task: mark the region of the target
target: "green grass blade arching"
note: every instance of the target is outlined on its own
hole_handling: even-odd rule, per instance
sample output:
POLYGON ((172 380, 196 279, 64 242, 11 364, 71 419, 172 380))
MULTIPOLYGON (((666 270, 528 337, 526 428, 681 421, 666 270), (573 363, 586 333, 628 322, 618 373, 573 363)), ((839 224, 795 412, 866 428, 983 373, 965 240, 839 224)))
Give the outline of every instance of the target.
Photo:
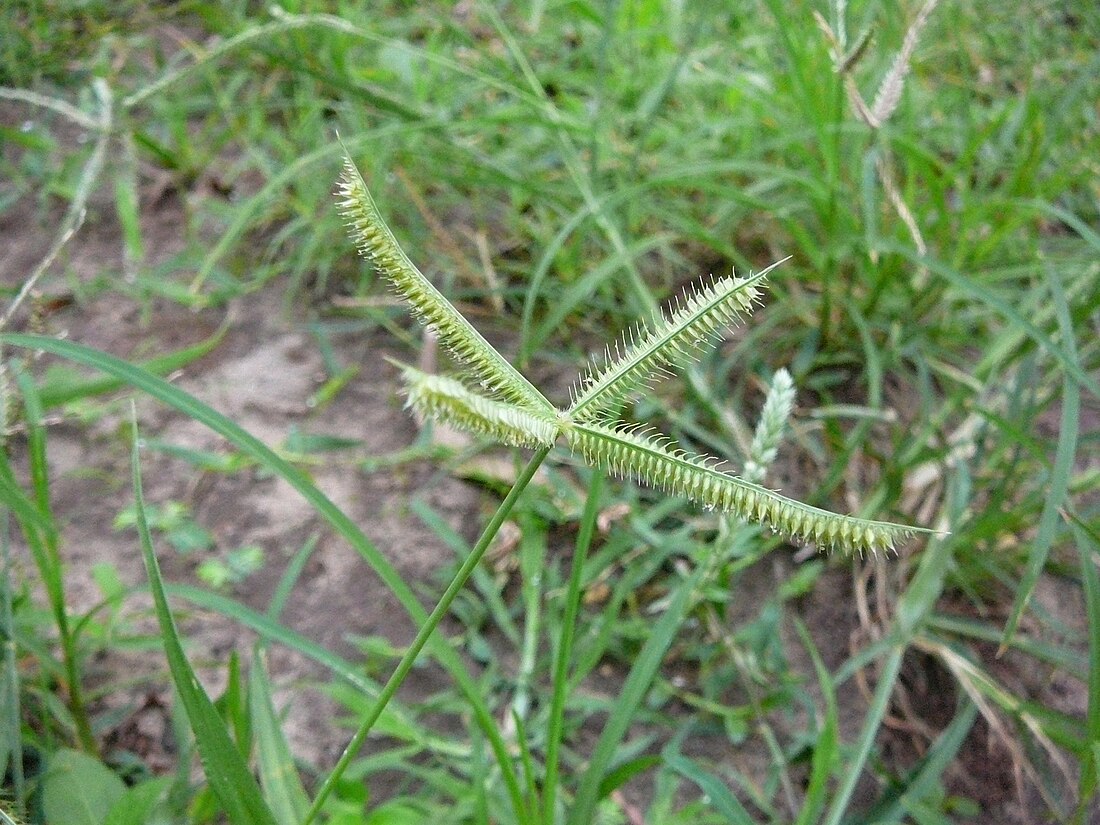
POLYGON ((460 314, 408 258, 383 220, 363 179, 350 157, 346 157, 340 184, 340 207, 359 250, 412 307, 417 318, 436 333, 442 342, 482 385, 505 400, 517 404, 530 411, 553 415, 555 410, 548 400, 483 338, 479 332, 460 314))
POLYGON ((531 447, 552 446, 558 437, 560 425, 555 419, 483 396, 470 390, 457 380, 444 376, 428 374, 409 366, 402 365, 407 401, 405 405, 419 415, 454 426, 459 429, 479 435, 490 437, 506 445, 531 447))
POLYGON ((607 363, 598 368, 594 367, 583 376, 574 388, 574 400, 567 412, 573 420, 586 421, 598 419, 672 369, 690 363, 701 349, 718 337, 742 315, 750 313, 760 294, 759 287, 769 272, 783 262, 781 261, 748 278, 726 277, 689 294, 679 302, 668 316, 663 316, 652 326, 644 324, 626 335, 614 354, 608 353, 607 363))
POLYGON ((194 732, 207 780, 224 808, 231 825, 279 825, 263 798, 259 787, 228 733, 224 722, 198 681, 185 656, 167 599, 145 514, 136 423, 135 421, 132 457, 132 473, 140 543, 154 601, 155 611, 162 634, 172 679, 194 732))
POLYGON ((804 504, 716 469, 713 459, 695 456, 669 445, 668 441, 639 428, 615 428, 593 423, 574 423, 568 431, 570 445, 589 461, 621 477, 633 478, 670 494, 683 496, 705 507, 727 512, 749 521, 766 524, 777 532, 828 548, 862 553, 888 550, 917 532, 933 532, 926 529, 841 515, 804 504))
MULTIPOLYGON (((56 380, 50 380, 48 376, 39 391, 42 407, 47 410, 73 401, 117 391, 125 386, 125 382, 115 377, 88 378, 64 376, 56 380)), ((223 339, 228 327, 223 325, 211 336, 193 345, 142 362, 139 366, 156 375, 166 375, 182 368, 211 352, 223 339)))
MULTIPOLYGON (((393 593, 416 625, 423 624, 428 615, 399 573, 356 524, 341 510, 301 471, 231 420, 177 387, 119 358, 83 345, 44 336, 6 333, 0 335, 0 344, 40 350, 89 366, 121 379, 127 384, 170 406, 224 437, 234 446, 289 483, 313 506, 318 515, 354 548, 393 593)), ((430 651, 452 676, 470 705, 478 727, 489 741, 512 799, 521 808, 522 793, 505 743, 480 690, 456 652, 440 636, 433 636, 428 645, 430 651)), ((0 472, 0 492, 5 479, 0 472)))

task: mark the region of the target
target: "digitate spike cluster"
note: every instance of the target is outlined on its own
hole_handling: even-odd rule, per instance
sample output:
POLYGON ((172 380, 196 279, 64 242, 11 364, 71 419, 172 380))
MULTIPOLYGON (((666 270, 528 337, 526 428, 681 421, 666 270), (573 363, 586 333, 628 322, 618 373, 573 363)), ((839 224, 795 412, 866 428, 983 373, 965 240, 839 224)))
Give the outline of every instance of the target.
POLYGON ((749 278, 725 277, 691 293, 653 324, 640 326, 597 367, 589 368, 574 388, 569 408, 558 410, 472 327, 466 320, 407 258, 382 218, 358 170, 348 158, 340 184, 340 206, 359 250, 411 306, 418 319, 431 328, 465 368, 466 376, 490 393, 489 398, 460 381, 403 367, 408 406, 418 414, 513 446, 546 447, 564 437, 570 447, 591 463, 616 474, 769 527, 787 536, 823 547, 863 553, 887 550, 924 529, 839 515, 800 503, 721 470, 713 457, 687 454, 651 428, 625 425, 610 420, 616 410, 642 390, 689 362, 720 339, 726 329, 757 304, 765 275, 775 266, 749 278))

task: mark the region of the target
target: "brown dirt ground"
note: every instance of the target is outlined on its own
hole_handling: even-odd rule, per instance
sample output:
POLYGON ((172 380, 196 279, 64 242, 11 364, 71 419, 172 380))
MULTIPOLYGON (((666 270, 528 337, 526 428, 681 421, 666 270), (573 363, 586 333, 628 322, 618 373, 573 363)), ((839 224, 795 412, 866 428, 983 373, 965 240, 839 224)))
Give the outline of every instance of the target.
MULTIPOLYGON (((366 476, 350 458, 391 452, 409 444, 417 432, 397 399, 395 371, 381 355, 409 356, 383 334, 345 336, 339 343, 344 360, 363 369, 330 406, 314 411, 305 402, 325 378, 319 351, 305 329, 308 312, 287 312, 279 284, 230 305, 230 332, 213 353, 179 372, 174 381, 269 444, 280 444, 293 424, 305 431, 361 439, 361 450, 309 468, 317 484, 366 531, 409 581, 440 593, 439 571, 454 557, 407 509, 411 496, 424 496, 461 533, 471 538, 493 503, 485 492, 422 463, 366 476)), ((321 540, 294 592, 284 619, 289 626, 330 649, 354 657, 350 636, 382 635, 401 645, 411 639, 413 629, 397 603, 355 552, 324 531, 306 503, 283 482, 248 471, 228 476, 201 473, 182 461, 147 451, 143 461, 148 501, 182 500, 224 548, 256 543, 265 549, 267 564, 232 594, 254 608, 264 609, 286 562, 311 534, 321 540)), ((54 507, 63 529, 70 604, 78 614, 100 599, 90 570, 97 561, 113 564, 128 585, 146 580, 134 534, 113 529, 113 518, 131 503, 125 405, 119 404, 88 424, 69 419, 53 422, 48 433, 54 507)), ((226 310, 192 311, 158 300, 145 307, 109 292, 61 310, 47 320, 49 332, 131 359, 164 353, 209 337, 223 321, 226 310)), ((334 762, 348 735, 333 724, 334 704, 310 685, 327 678, 320 666, 276 647, 268 659, 294 752, 307 763, 325 766, 334 762)), ((948 776, 950 790, 980 800, 984 811, 974 822, 1031 823, 1045 809, 1030 784, 1017 782, 1010 756, 980 721, 948 776)), ((144 752, 156 768, 171 765, 166 708, 171 698, 163 682, 142 682, 103 697, 99 708, 121 714, 107 741, 144 752)), ((799 606, 828 666, 835 668, 848 657, 861 626, 852 597, 852 571, 836 564, 799 606)), ((49 296, 121 268, 121 241, 110 203, 94 202, 87 222, 41 288, 49 296)), ((188 608, 183 615, 191 652, 210 688, 219 690, 230 650, 248 654, 254 635, 222 617, 188 608)), ((26 201, 0 215, 0 278, 5 285, 18 284, 50 244, 50 227, 26 201)), ((908 658, 902 679, 915 714, 934 731, 948 721, 955 705, 953 681, 929 656, 908 658)), ((1011 656, 997 662, 998 674, 1014 692, 1079 715, 1085 712, 1083 685, 1061 674, 1037 673, 1032 662, 1011 656)), ((181 445, 209 450, 225 448, 218 437, 175 412, 138 398, 141 433, 181 445)), ((172 195, 142 213, 150 265, 165 260, 183 247, 183 205, 172 195)), ((688 752, 763 780, 769 761, 758 739, 735 751, 722 735, 694 739, 688 752)), ((91 663, 93 680, 106 685, 134 674, 164 674, 159 655, 113 653, 91 663)), ((792 560, 786 556, 741 580, 734 623, 770 595, 792 560)), ((1035 598, 1075 629, 1083 626, 1080 591, 1070 583, 1047 578, 1035 598)), ((883 747, 891 762, 911 764, 928 742, 917 732, 901 729, 884 733, 883 747)), ((868 701, 853 679, 840 692, 842 736, 852 742, 868 701)), ((159 547, 167 579, 194 582, 194 561, 159 547)), ((429 668, 415 671, 406 696, 423 695, 443 687, 441 674, 429 668)), ((787 655, 812 684, 812 666, 792 630, 784 630, 787 655)), ((615 668, 605 668, 586 690, 614 697, 615 668)), ((644 803, 645 788, 632 785, 620 799, 627 810, 644 803)), ((134 627, 150 627, 139 598, 131 603, 134 627)), ((874 783, 865 778, 857 798, 873 799, 874 783)), ((23 459, 18 436, 11 442, 17 463, 23 459)), ((801 721, 777 719, 780 731, 801 721)))

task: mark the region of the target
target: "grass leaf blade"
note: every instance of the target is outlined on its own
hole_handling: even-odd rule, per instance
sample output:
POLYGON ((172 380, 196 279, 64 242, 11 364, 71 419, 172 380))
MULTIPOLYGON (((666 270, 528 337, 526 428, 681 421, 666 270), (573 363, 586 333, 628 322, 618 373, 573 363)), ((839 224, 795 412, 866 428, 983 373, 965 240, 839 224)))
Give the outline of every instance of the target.
POLYGON ((594 821, 599 788, 614 755, 680 626, 689 605, 692 592, 699 586, 708 568, 699 565, 690 577, 682 580, 671 597, 665 612, 657 622, 632 667, 585 770, 567 821, 567 825, 582 825, 594 821))
MULTIPOLYGON (((261 441, 221 414, 182 390, 157 377, 114 356, 76 343, 43 336, 7 333, 0 335, 0 342, 15 346, 45 351, 100 370, 121 379, 129 385, 174 408, 226 438, 235 446, 284 479, 302 495, 325 521, 359 553, 396 597, 416 625, 423 624, 428 614, 394 567, 354 522, 314 485, 307 475, 275 453, 261 441)), ((433 635, 427 646, 458 684, 479 727, 489 741, 517 810, 522 807, 522 791, 506 745, 480 690, 456 652, 439 635, 433 635)))
POLYGON ((1078 806, 1073 822, 1078 823, 1084 822, 1087 808, 1097 790, 1100 762, 1097 757, 1096 743, 1100 742, 1100 575, 1097 571, 1097 554, 1100 549, 1100 536, 1074 514, 1069 514, 1077 540, 1077 550, 1080 558, 1082 581, 1085 598, 1089 645, 1088 704, 1086 720, 1086 745, 1079 757, 1078 806))
POLYGON ((273 814, 281 825, 298 825, 308 809, 309 802, 276 713, 261 649, 258 645, 254 652, 249 681, 249 705, 256 742, 260 782, 271 805, 273 814))
POLYGON ((208 696, 199 683, 185 656, 173 616, 170 610, 146 518, 141 475, 136 419, 133 423, 132 474, 139 536, 143 558, 150 581, 157 619, 160 626, 172 678, 191 725, 208 782, 222 804, 232 825, 279 825, 263 798, 260 789, 228 733, 224 723, 208 696))
MULTIPOLYGON (((1059 512, 1067 497, 1076 451, 1080 422, 1081 386, 1068 367, 1063 377, 1059 433, 1055 456, 1048 482, 1046 496, 1022 581, 1017 590, 1012 612, 1002 635, 1001 652, 1005 650, 1008 642, 1015 632, 1045 565, 1056 536, 1060 519, 1059 512)), ((1048 279, 1065 351, 1070 363, 1079 368, 1072 320, 1061 283, 1056 275, 1048 272, 1048 279)))
POLYGON ((807 628, 800 620, 796 620, 796 628, 805 648, 809 654, 825 701, 824 723, 814 740, 811 770, 804 799, 795 825, 811 825, 816 822, 825 804, 829 776, 840 757, 839 744, 839 721, 835 685, 807 628))

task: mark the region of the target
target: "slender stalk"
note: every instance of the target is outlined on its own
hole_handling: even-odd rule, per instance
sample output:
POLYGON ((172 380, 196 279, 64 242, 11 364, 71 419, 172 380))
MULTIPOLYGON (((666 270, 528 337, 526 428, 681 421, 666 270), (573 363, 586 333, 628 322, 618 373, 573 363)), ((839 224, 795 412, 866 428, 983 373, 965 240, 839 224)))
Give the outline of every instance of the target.
POLYGON ((541 623, 542 588, 546 549, 546 534, 540 531, 536 532, 532 525, 521 526, 523 535, 519 549, 521 570, 523 578, 522 586, 525 617, 520 662, 516 679, 515 695, 513 701, 513 712, 518 719, 526 721, 531 705, 531 690, 536 664, 541 623))
MULTIPOLYGON (((380 693, 377 701, 352 738, 317 794, 301 825, 309 825, 315 818, 389 702, 394 696, 413 666, 421 651, 450 608, 455 598, 478 564, 521 494, 549 452, 550 447, 543 447, 536 451, 517 479, 514 485, 484 530, 474 548, 458 570, 434 609, 419 629, 416 636, 380 693)), ((522 808, 516 812, 522 817, 522 808)))
POLYGON ((26 795, 21 735, 20 690, 12 603, 10 541, 10 517, 6 508, 0 515, 0 551, 4 567, 0 575, 0 630, 4 638, 4 668, 7 680, 6 689, 10 697, 6 713, 8 717, 1 725, 7 726, 12 736, 10 773, 14 795, 15 812, 20 815, 26 812, 26 795))
POLYGON ((602 484, 603 476, 599 471, 592 473, 587 498, 572 562, 561 626, 561 633, 554 668, 550 713, 548 723, 546 762, 543 787, 542 818, 544 825, 553 825, 555 800, 559 777, 560 748, 562 743, 565 700, 568 692, 568 674, 577 617, 580 603, 583 567, 593 534, 602 484))
POLYGON ((906 646, 898 644, 891 649, 881 669, 877 686, 854 754, 845 767, 843 781, 834 798, 832 804, 824 821, 825 825, 839 825, 863 770, 888 707, 896 683, 906 646))

